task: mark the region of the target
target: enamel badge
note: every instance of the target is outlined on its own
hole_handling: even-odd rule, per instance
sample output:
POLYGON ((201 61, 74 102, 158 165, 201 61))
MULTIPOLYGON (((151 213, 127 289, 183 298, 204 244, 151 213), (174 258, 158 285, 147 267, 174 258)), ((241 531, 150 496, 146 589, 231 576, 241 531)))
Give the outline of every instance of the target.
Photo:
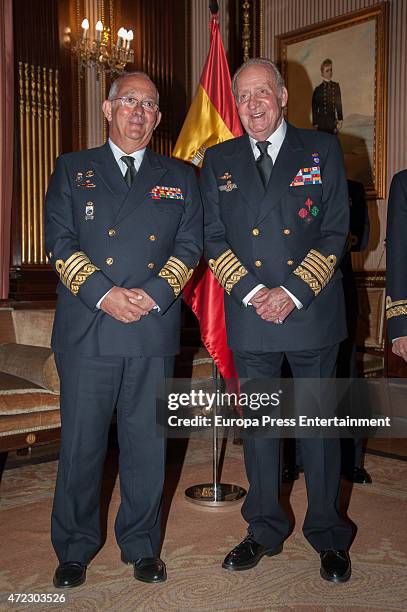
POLYGON ((314 204, 311 198, 308 197, 306 201, 304 202, 304 206, 300 208, 298 212, 298 216, 308 222, 310 221, 318 215, 320 211, 319 207, 314 204))
POLYGON ((86 203, 85 208, 85 219, 86 221, 95 219, 94 218, 94 203, 90 201, 86 203))
POLYGON ((75 177, 75 182, 77 187, 89 189, 97 187, 96 186, 96 185, 93 181, 94 174, 93 170, 87 170, 84 172, 80 172, 78 171, 75 177))
POLYGON ((224 180, 226 180, 226 184, 218 186, 219 191, 224 191, 229 192, 237 188, 237 184, 231 181, 232 177, 232 176, 229 172, 225 172, 222 176, 219 177, 219 179, 224 180))
POLYGON ((314 166, 309 168, 301 168, 293 180, 290 184, 291 187, 296 187, 300 186, 309 185, 322 184, 321 175, 319 166, 314 166))
POLYGON ((150 195, 153 199, 158 200, 163 199, 180 200, 184 200, 184 197, 180 188, 179 187, 165 186, 161 186, 157 185, 150 190, 150 195))

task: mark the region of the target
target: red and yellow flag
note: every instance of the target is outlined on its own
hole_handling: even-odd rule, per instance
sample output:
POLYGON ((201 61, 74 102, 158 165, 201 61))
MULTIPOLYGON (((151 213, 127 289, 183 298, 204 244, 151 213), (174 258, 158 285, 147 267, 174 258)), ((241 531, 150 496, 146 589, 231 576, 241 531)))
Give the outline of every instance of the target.
MULTIPOLYGON (((229 69, 219 29, 218 14, 213 14, 210 22, 211 34, 209 53, 203 70, 198 88, 173 151, 173 156, 201 167, 206 148, 242 134, 242 129, 232 93, 229 69)), ((214 360, 223 378, 228 379, 237 378, 232 354, 227 345, 223 297, 223 289, 202 259, 200 264, 184 291, 184 300, 191 308, 199 321, 202 341, 214 360)))

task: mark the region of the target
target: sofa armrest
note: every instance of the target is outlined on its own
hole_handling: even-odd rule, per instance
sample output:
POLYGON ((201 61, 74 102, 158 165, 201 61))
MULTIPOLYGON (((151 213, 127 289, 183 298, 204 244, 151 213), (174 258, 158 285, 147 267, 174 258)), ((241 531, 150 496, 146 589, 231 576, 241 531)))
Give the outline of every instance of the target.
POLYGON ((20 344, 12 343, 0 345, 0 371, 25 379, 43 388, 51 391, 55 393, 59 393, 59 379, 56 368, 53 354, 50 348, 20 344))

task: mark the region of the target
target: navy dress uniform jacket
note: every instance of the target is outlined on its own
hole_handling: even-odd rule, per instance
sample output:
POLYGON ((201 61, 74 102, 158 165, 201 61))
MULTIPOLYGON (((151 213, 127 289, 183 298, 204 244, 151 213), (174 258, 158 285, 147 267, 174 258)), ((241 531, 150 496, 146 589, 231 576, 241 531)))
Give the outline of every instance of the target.
POLYGON ((349 231, 349 211, 347 186, 342 154, 337 137, 320 132, 295 128, 288 124, 286 135, 274 165, 267 189, 263 187, 247 135, 217 145, 207 150, 201 177, 201 190, 204 204, 205 228, 205 256, 212 270, 225 289, 225 308, 228 342, 232 350, 255 352, 313 350, 337 343, 346 337, 346 323, 341 271, 338 267, 343 254, 349 231), (282 325, 275 325, 260 318, 252 307, 243 307, 242 300, 260 282, 270 288, 282 285, 303 303, 303 308, 294 310, 282 325))
POLYGON ((171 356, 179 351, 180 303, 177 299, 199 260, 202 249, 202 207, 194 171, 181 162, 161 156, 147 149, 132 187, 128 188, 108 143, 101 147, 67 154, 58 158, 47 192, 45 229, 47 257, 61 278, 57 288, 58 300, 51 346, 57 353, 72 350, 91 356, 171 356), (144 289, 160 307, 160 312, 153 311, 138 322, 124 324, 96 308, 97 301, 113 286, 144 289))
POLYGON ((403 170, 394 176, 391 184, 388 203, 387 228, 386 251, 387 266, 386 279, 386 313, 388 324, 388 333, 390 340, 407 335, 407 274, 406 270, 407 254, 407 170, 403 170))

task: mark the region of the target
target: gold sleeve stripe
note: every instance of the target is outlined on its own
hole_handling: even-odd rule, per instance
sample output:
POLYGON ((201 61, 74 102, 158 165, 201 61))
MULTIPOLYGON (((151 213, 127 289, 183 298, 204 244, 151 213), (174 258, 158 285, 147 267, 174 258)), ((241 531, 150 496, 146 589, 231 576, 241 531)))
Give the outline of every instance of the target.
POLYGON ((407 315, 407 299, 402 300, 392 301, 391 297, 387 295, 386 300, 386 318, 389 319, 398 316, 407 315))
POLYGON ((180 260, 173 256, 171 256, 157 275, 168 282, 174 293, 175 297, 178 297, 184 287, 192 275, 193 269, 188 269, 186 265, 180 260))
POLYGON ((221 285, 229 295, 233 288, 248 272, 232 251, 229 249, 220 255, 217 260, 211 259, 209 260, 208 265, 221 285))
POLYGON ((323 271, 323 273, 328 274, 330 273, 331 269, 326 260, 321 260, 314 252, 310 251, 305 259, 310 262, 314 262, 315 266, 323 271))
MULTIPOLYGON (((79 257, 81 257, 85 256, 86 257, 85 253, 81 252, 74 252, 65 262, 65 268, 66 268, 74 261, 79 257)), ((58 260, 61 261, 63 260, 58 260)))
POLYGON ((334 269, 336 264, 336 258, 333 254, 326 258, 320 253, 312 249, 307 255, 306 259, 313 261, 317 266, 327 274, 333 274, 334 269))
POLYGON ((314 293, 315 297, 326 286, 331 279, 335 271, 335 267, 337 260, 336 255, 330 255, 326 257, 314 249, 311 249, 299 266, 294 270, 294 274, 301 278, 311 289, 314 293))
POLYGON ((221 254, 217 260, 217 265, 220 265, 224 259, 228 257, 229 255, 233 255, 233 252, 229 249, 222 254, 221 254))
POLYGON ((82 284, 86 281, 89 276, 99 269, 91 262, 84 252, 75 252, 64 262, 61 258, 57 260, 55 266, 62 282, 74 295, 77 295, 82 284))
POLYGON ((64 282, 68 282, 69 277, 73 269, 74 271, 77 266, 78 266, 78 262, 80 264, 87 262, 87 258, 79 253, 73 260, 72 257, 70 262, 65 262, 64 268, 62 272, 62 279, 64 282))
POLYGON ((237 263, 238 264, 239 263, 236 257, 235 257, 232 252, 218 267, 217 265, 217 275, 220 283, 222 283, 224 277, 227 273, 231 266, 232 266, 237 263))
POLYGON ((308 261, 307 262, 303 261, 301 265, 317 278, 321 285, 323 284, 324 280, 324 275, 320 274, 320 271, 316 268, 308 261))
POLYGON ((186 283, 188 279, 188 276, 180 273, 178 269, 168 262, 167 262, 165 266, 166 270, 172 274, 174 278, 176 278, 178 283, 181 287, 185 286, 186 283))
POLYGON ((181 265, 177 262, 170 258, 167 262, 166 265, 167 267, 171 267, 171 269, 175 272, 173 273, 179 274, 182 278, 186 279, 188 275, 188 269, 183 264, 181 265))
POLYGON ((63 273, 66 278, 69 274, 72 269, 76 266, 79 261, 87 260, 87 258, 85 254, 81 252, 78 252, 68 258, 65 263, 63 273))
POLYGON ((77 252, 70 256, 65 262, 61 259, 56 260, 56 268, 58 272, 63 283, 67 284, 68 280, 68 276, 71 270, 74 269, 78 262, 86 261, 86 256, 80 252, 77 252))
POLYGON ((66 269, 64 275, 64 282, 68 283, 72 282, 72 281, 76 274, 80 271, 82 267, 88 263, 88 262, 87 258, 81 258, 77 260, 76 259, 75 264, 70 265, 69 269, 66 269))
POLYGON ((219 276, 219 281, 222 286, 227 283, 227 280, 241 265, 239 261, 234 260, 234 261, 229 264, 223 274, 219 276))
POLYGON ((232 251, 228 251, 230 252, 228 253, 224 256, 222 258, 217 264, 217 268, 219 272, 226 266, 228 262, 235 258, 235 257, 232 251))
POLYGON ((222 284, 224 280, 226 275, 228 274, 228 270, 235 264, 239 264, 237 258, 232 255, 230 257, 221 264, 221 266, 216 268, 216 275, 220 283, 221 284, 222 284))
POLYGON ((180 260, 173 256, 171 256, 168 261, 167 263, 172 266, 175 270, 178 270, 178 272, 184 280, 185 284, 188 280, 190 271, 188 269, 186 265, 180 260))

